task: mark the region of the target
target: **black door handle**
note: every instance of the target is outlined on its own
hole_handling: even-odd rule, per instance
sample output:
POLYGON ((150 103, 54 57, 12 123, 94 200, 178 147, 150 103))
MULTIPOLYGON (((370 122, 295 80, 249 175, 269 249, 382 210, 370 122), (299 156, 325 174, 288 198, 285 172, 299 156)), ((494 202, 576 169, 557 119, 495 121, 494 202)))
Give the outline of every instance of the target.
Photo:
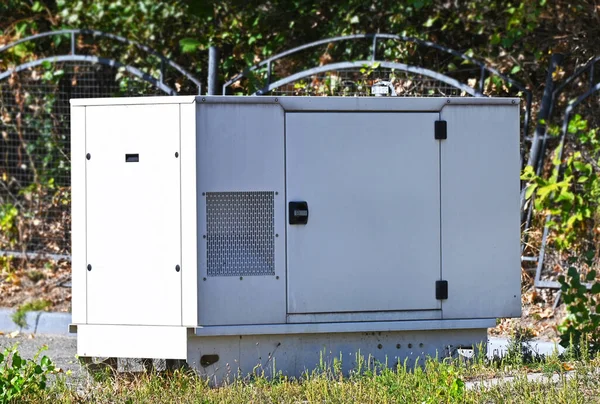
POLYGON ((306 225, 308 221, 309 214, 308 205, 306 201, 294 201, 289 203, 289 225, 306 225))

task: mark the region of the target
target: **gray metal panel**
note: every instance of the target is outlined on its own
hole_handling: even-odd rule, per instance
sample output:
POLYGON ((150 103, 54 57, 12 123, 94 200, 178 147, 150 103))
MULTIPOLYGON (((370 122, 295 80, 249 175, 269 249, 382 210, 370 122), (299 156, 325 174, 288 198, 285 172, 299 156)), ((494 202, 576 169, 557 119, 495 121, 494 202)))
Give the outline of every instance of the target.
POLYGON ((381 111, 392 112, 415 111, 439 111, 446 105, 519 105, 520 100, 516 98, 460 97, 447 98, 437 97, 305 97, 301 96, 297 97, 247 96, 199 96, 195 98, 198 103, 213 104, 279 104, 286 112, 301 111, 381 111))
POLYGON ((275 275, 274 250, 275 241, 274 210, 274 192, 259 191, 257 192, 206 192, 207 209, 206 213, 207 227, 206 241, 207 245, 207 270, 208 276, 248 276, 275 275))
POLYGON ((198 296, 199 324, 205 325, 286 323, 285 282, 285 220, 284 181, 284 113, 278 104, 243 105, 239 104, 208 104, 200 102, 197 108, 197 177, 199 197, 198 202, 199 260, 199 291, 198 296), (274 275, 235 276, 208 276, 207 265, 207 225, 206 216, 207 194, 213 192, 270 192, 274 193, 274 275))
POLYGON ((279 104, 285 110, 289 112, 296 111, 328 111, 332 110, 359 111, 439 111, 446 105, 519 105, 521 99, 512 97, 453 97, 449 98, 439 97, 320 97, 300 96, 296 97, 250 96, 159 96, 155 97, 131 97, 70 99, 71 106, 115 105, 157 104, 174 103, 190 103, 194 102, 208 104, 279 104))
POLYGON ((440 278, 439 165, 439 144, 434 138, 434 121, 438 119, 438 113, 286 113, 286 188, 288 201, 308 201, 309 219, 307 225, 287 225, 288 313, 366 312, 440 309, 440 301, 435 299, 435 281, 440 278))
POLYGON ((519 106, 450 106, 442 109, 441 118, 447 121, 448 139, 441 142, 442 234, 442 277, 448 281, 449 296, 442 306, 444 319, 457 318, 519 317, 521 313, 520 282, 520 270, 519 170, 519 106))
POLYGON ((424 320, 433 320, 442 319, 442 312, 438 309, 433 310, 423 310, 391 311, 362 312, 328 313, 289 314, 287 315, 287 323, 317 323, 340 322, 386 321, 424 320))
POLYGON ((282 375, 299 379, 321 366, 327 369, 339 368, 346 376, 360 367, 364 369, 368 366, 372 369, 375 363, 395 369, 405 364, 410 368, 417 364, 422 365, 427 356, 441 358, 456 356, 456 352, 459 347, 475 347, 486 342, 486 328, 474 329, 456 329, 451 332, 440 330, 378 332, 359 332, 322 334, 281 335, 267 335, 199 337, 188 338, 187 363, 212 385, 230 383, 237 379, 246 380, 253 375, 264 372, 265 377, 278 377, 282 375), (202 355, 218 355, 219 361, 209 366, 200 366, 202 355))
POLYGON ((346 322, 342 323, 319 323, 256 325, 224 326, 209 326, 196 328, 195 335, 200 336, 254 335, 264 335, 307 334, 367 332, 407 331, 426 330, 446 330, 490 328, 496 326, 496 318, 486 319, 429 320, 401 321, 346 322))

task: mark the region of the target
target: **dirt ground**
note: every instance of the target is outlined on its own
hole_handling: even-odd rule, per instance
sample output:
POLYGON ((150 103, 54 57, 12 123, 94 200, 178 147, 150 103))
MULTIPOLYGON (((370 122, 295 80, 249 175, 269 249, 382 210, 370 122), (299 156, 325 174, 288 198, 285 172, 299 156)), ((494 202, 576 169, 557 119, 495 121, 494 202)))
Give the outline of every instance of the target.
POLYGON ((37 260, 25 261, 17 259, 7 259, 3 257, 3 266, 0 270, 0 307, 14 308, 28 301, 43 300, 48 301, 48 311, 63 312, 71 312, 71 269, 70 262, 66 261, 37 260))
POLYGON ((532 285, 522 292, 522 314, 521 318, 515 319, 500 319, 496 327, 490 330, 490 335, 510 337, 516 328, 523 328, 531 330, 534 336, 540 339, 546 340, 557 341, 559 337, 557 327, 562 321, 566 314, 565 306, 560 303, 556 309, 552 308, 557 295, 557 291, 546 289, 542 289, 536 290, 532 285))

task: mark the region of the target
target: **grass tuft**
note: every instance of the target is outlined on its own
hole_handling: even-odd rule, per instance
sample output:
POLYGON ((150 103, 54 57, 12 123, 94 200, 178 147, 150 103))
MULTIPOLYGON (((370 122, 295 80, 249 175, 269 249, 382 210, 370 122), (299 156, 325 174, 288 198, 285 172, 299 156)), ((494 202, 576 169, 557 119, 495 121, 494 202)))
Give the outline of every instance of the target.
POLYGON ((511 402, 548 403, 597 402, 600 395, 599 360, 590 358, 571 362, 555 354, 545 358, 535 358, 530 362, 515 362, 513 357, 506 361, 491 361, 476 355, 470 362, 456 358, 428 358, 412 368, 401 362, 391 368, 364 358, 356 369, 348 374, 341 372, 341 362, 323 363, 315 371, 307 372, 299 379, 288 378, 280 373, 275 378, 268 378, 260 371, 218 387, 210 387, 208 381, 189 371, 178 370, 161 373, 152 372, 133 375, 118 375, 90 381, 84 387, 72 385, 63 374, 49 389, 29 398, 29 402, 54 402, 58 403, 87 402, 135 403, 139 402, 232 403, 354 403, 498 403, 511 402), (530 377, 533 370, 538 372, 534 380, 530 377))
POLYGON ((28 328, 27 317, 27 312, 38 311, 42 311, 47 309, 51 304, 49 301, 40 299, 27 302, 17 307, 16 311, 11 315, 11 318, 14 323, 22 329, 24 328, 28 328))

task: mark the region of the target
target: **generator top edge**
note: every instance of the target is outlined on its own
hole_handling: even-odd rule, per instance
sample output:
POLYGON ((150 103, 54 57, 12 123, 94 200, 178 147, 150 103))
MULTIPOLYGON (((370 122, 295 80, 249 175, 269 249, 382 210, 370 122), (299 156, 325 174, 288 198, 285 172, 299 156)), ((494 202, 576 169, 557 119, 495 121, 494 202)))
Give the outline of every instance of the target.
POLYGON ((300 96, 177 96, 150 96, 148 97, 126 97, 104 98, 74 99, 70 100, 72 106, 100 106, 133 105, 164 104, 187 104, 195 102, 199 104, 278 104, 286 111, 316 111, 320 110, 331 111, 423 111, 440 111, 445 105, 510 105, 519 106, 521 99, 512 97, 322 97, 300 96))

